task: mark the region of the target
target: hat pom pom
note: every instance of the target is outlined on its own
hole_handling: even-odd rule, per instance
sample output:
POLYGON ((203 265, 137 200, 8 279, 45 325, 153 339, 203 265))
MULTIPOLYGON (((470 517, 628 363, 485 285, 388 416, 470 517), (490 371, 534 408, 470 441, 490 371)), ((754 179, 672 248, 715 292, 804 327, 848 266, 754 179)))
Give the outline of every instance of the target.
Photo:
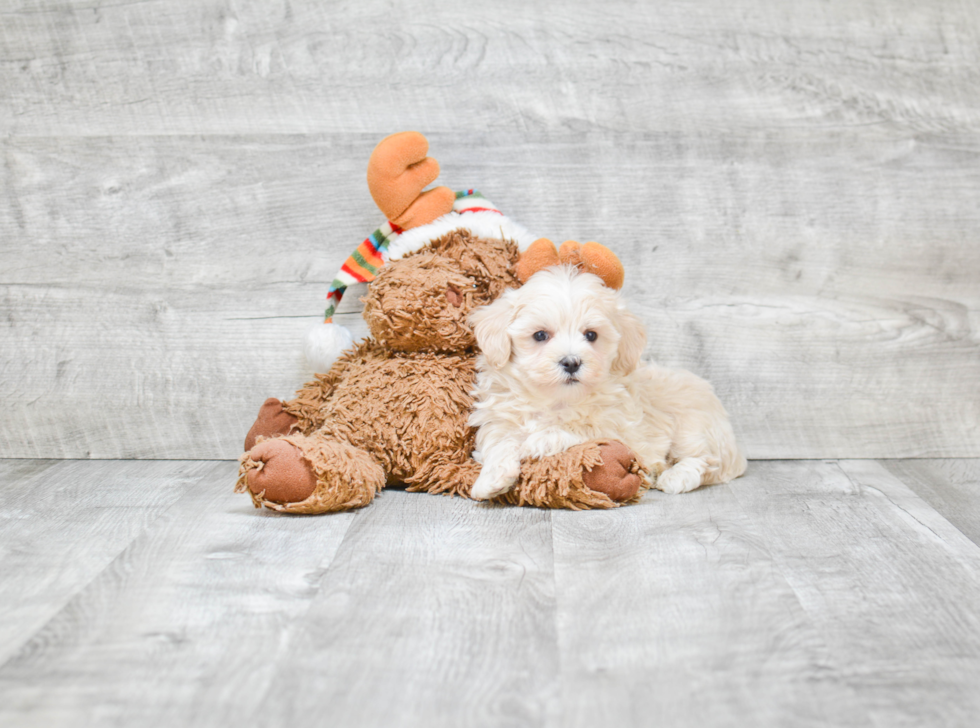
POLYGON ((353 337, 348 328, 332 323, 319 323, 313 326, 307 333, 305 343, 305 354, 308 362, 315 372, 324 373, 328 371, 339 356, 353 344, 353 337))

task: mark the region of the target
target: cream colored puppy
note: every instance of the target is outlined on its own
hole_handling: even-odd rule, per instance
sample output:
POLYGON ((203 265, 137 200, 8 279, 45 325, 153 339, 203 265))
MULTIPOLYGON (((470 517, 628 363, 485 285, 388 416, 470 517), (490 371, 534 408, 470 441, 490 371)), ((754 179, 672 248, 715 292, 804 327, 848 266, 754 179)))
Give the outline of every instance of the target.
POLYGON ((598 277, 570 266, 556 266, 536 272, 521 288, 509 290, 493 303, 476 311, 470 319, 480 348, 475 408, 468 422, 478 428, 474 458, 482 462, 482 471, 471 493, 472 498, 487 499, 506 492, 515 484, 523 459, 546 457, 593 439, 618 439, 634 452, 647 475, 656 479, 654 486, 668 493, 684 493, 705 484, 723 483, 745 473, 746 461, 737 448, 728 415, 709 383, 686 371, 638 364, 647 339, 641 321, 624 307, 618 292, 605 286, 598 277))

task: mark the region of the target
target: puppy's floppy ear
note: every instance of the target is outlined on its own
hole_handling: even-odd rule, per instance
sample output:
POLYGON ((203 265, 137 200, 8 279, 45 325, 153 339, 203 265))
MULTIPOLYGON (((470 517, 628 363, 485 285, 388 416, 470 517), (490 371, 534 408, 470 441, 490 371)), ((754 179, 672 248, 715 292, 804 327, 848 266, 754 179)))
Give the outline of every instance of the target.
POLYGON ((645 328, 639 318, 622 307, 617 312, 615 324, 621 336, 618 346, 616 357, 612 365, 612 370, 618 374, 627 375, 633 372, 637 367, 646 344, 646 335, 645 328))
POLYGON ((488 363, 496 369, 502 368, 510 358, 511 352, 511 341, 507 329, 513 320, 515 305, 506 294, 489 305, 478 309, 470 316, 469 322, 473 329, 476 340, 488 363))

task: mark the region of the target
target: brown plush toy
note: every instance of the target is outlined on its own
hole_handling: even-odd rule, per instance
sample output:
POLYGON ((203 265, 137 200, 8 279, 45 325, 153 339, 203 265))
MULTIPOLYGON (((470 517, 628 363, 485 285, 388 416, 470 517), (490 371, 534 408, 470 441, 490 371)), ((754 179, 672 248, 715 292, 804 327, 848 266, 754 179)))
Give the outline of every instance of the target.
MULTIPOLYGON (((519 249, 528 247, 534 239, 473 190, 454 194, 445 188, 422 192, 438 173, 438 164, 427 156, 428 145, 421 133, 405 132, 384 139, 373 152, 368 169, 369 189, 389 221, 367 239, 345 264, 331 288, 326 319, 318 341, 306 350, 320 357, 322 371, 289 401, 266 400, 246 439, 236 491, 249 493, 255 505, 292 513, 322 513, 366 506, 386 484, 404 483, 410 491, 467 495, 481 468, 471 457, 476 431, 467 425, 475 379, 476 342, 467 321, 474 308, 491 302, 507 288, 518 286, 519 249), (370 281, 363 314, 372 335, 360 344, 352 345, 331 364, 325 349, 348 346, 350 335, 340 334, 330 318, 346 286, 355 281, 370 281)), ((634 456, 622 443, 596 441, 525 465, 517 487, 502 500, 521 505, 574 508, 609 508, 635 499, 641 483, 634 456)))

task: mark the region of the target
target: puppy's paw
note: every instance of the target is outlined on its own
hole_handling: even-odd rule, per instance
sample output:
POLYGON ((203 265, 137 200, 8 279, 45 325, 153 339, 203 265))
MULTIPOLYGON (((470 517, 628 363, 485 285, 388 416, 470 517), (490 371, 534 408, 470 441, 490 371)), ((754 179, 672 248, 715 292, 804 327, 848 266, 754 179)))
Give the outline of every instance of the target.
POLYGON ((680 461, 659 475, 656 481, 655 487, 669 494, 678 494, 691 491, 699 487, 702 483, 702 477, 707 467, 707 463, 699 458, 685 458, 680 461))
POLYGON ((476 500, 487 500, 507 492, 513 487, 520 473, 520 462, 509 464, 505 467, 484 464, 483 468, 470 493, 470 497, 476 500))
POLYGON ((475 500, 487 500, 503 494, 509 491, 514 485, 515 480, 503 481, 494 481, 488 478, 484 479, 482 475, 474 484, 469 496, 475 500))

